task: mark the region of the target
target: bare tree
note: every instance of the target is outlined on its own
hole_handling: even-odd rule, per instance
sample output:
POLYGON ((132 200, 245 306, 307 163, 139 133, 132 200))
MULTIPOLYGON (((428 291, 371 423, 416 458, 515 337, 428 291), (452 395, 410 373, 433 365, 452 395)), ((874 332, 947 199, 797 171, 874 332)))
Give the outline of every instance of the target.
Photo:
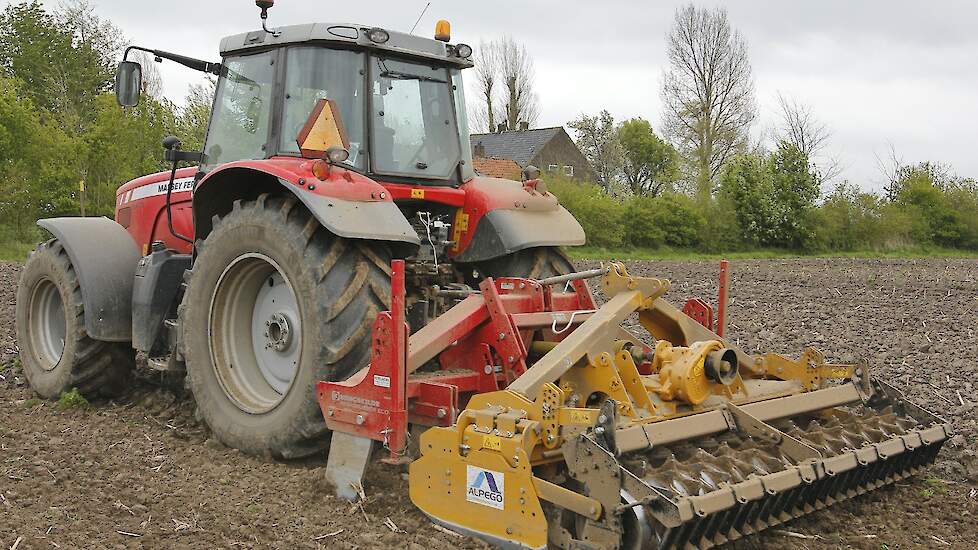
POLYGON ((819 120, 808 105, 799 102, 793 98, 787 97, 779 92, 778 97, 780 111, 780 123, 775 130, 775 140, 780 141, 785 141, 794 145, 805 155, 811 157, 822 151, 826 145, 831 134, 826 125, 819 120))
POLYGON ((712 192, 712 184, 726 161, 746 145, 750 126, 755 118, 754 83, 746 43, 739 33, 731 29, 725 9, 708 10, 690 5, 677 10, 673 26, 667 38, 668 67, 664 73, 661 94, 665 108, 664 130, 697 172, 697 189, 702 196, 712 192))
POLYGON ((497 49, 500 80, 504 83, 502 98, 507 127, 511 129, 517 129, 522 121, 532 127, 536 122, 539 116, 539 103, 536 95, 533 90, 535 75, 533 61, 525 47, 510 37, 506 37, 494 42, 497 49))
POLYGON ((773 133, 776 142, 784 141, 793 145, 800 151, 809 158, 810 162, 816 167, 820 184, 833 180, 841 174, 843 168, 837 158, 827 155, 825 149, 831 136, 831 132, 827 125, 818 119, 811 107, 779 92, 778 97, 780 112, 780 120, 773 133))
POLYGON ((495 111, 495 106, 498 99, 499 92, 497 88, 499 68, 498 57, 498 49, 493 46, 493 42, 482 41, 477 49, 473 60, 475 64, 473 72, 475 76, 473 87, 476 93, 476 101, 474 101, 470 116, 472 127, 478 131, 494 131, 496 126, 495 111))

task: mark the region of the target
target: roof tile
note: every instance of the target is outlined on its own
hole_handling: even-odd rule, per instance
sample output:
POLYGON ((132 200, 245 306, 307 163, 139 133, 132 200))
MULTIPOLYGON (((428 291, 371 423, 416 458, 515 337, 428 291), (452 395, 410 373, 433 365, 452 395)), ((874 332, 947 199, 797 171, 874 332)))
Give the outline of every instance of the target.
POLYGON ((470 135, 470 142, 474 152, 477 145, 481 144, 485 149, 485 156, 503 159, 511 159, 524 168, 532 159, 563 128, 557 127, 519 131, 505 131, 500 133, 474 134, 470 135))

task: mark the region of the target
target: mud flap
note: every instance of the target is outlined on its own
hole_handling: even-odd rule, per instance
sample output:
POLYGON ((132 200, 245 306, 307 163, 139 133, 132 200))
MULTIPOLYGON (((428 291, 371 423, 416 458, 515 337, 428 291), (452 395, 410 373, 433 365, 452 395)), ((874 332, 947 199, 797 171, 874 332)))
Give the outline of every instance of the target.
POLYGON ((64 217, 38 220, 37 224, 55 236, 64 247, 78 278, 81 289, 85 313, 85 330, 90 338, 103 341, 122 342, 132 340, 132 300, 135 271, 141 256, 136 244, 125 229, 114 221, 104 217, 92 218, 78 218, 64 217))

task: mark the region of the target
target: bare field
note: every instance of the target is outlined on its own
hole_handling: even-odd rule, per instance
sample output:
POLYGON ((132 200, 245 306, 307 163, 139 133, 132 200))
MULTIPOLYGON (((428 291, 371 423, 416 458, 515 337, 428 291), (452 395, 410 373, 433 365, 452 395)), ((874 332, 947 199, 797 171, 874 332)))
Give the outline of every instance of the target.
MULTIPOLYGON (((0 549, 69 548, 405 548, 423 550, 485 548, 484 544, 436 531, 409 502, 404 470, 375 464, 367 478, 367 502, 361 510, 331 497, 323 481, 324 457, 286 463, 245 456, 210 440, 205 427, 195 422, 192 402, 177 389, 167 389, 145 380, 124 399, 61 411, 54 403, 36 401, 16 367, 13 308, 19 264, 0 263, 0 460, 0 549), (398 531, 384 525, 388 517, 398 531)), ((800 259, 735 261, 728 328, 731 337, 750 352, 769 351, 797 354, 807 344, 823 350, 831 361, 867 359, 877 374, 900 388, 920 404, 951 419, 959 436, 945 446, 935 466, 918 477, 837 505, 736 544, 739 548, 978 548, 978 261, 954 259, 902 260, 800 259)), ((716 293, 716 262, 627 262, 631 273, 669 278, 674 286, 668 296, 677 304, 694 295, 713 300, 716 293)))

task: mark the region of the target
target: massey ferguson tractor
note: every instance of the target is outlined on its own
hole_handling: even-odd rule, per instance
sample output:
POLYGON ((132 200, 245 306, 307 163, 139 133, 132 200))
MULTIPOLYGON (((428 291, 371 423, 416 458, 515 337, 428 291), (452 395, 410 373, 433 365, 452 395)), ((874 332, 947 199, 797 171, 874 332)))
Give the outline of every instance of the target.
POLYGON ((184 151, 176 136, 163 141, 172 171, 140 177, 118 188, 115 218, 57 218, 37 221, 53 237, 30 254, 17 294, 17 332, 24 372, 36 393, 50 400, 74 388, 89 396, 124 392, 136 368, 184 374, 200 415, 218 440, 243 452, 287 459, 329 450, 325 475, 341 496, 355 497, 373 452, 389 463, 408 464, 411 500, 436 523, 506 548, 621 549, 713 547, 915 473, 933 460, 951 430, 942 419, 912 403, 861 365, 830 365, 819 351, 806 348, 796 360, 772 353, 750 355, 724 339, 706 302, 691 300, 680 310, 662 298, 671 284, 664 279, 631 277, 620 263, 577 273, 559 248, 584 244, 584 231, 529 166, 521 182, 482 177, 473 173, 462 80, 472 49, 451 41, 447 22, 438 22, 434 39, 354 24, 305 24, 269 29, 264 24, 272 0, 258 0, 263 28, 223 39, 220 62, 208 62, 158 50, 130 46, 119 68, 115 92, 122 107, 138 104, 142 67, 127 57, 135 49, 218 77, 216 92, 203 152, 184 151), (628 317, 639 319, 642 335, 621 328, 628 317), (600 307, 586 281, 593 278, 606 301, 600 307))

